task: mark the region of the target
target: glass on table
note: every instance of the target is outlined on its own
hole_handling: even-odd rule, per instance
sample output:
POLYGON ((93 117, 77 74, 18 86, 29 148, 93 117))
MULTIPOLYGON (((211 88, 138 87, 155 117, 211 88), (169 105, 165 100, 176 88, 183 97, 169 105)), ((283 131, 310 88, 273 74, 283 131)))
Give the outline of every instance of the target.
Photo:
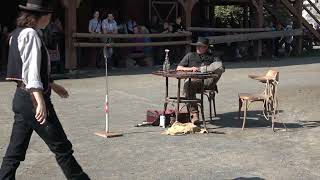
POLYGON ((203 64, 200 66, 200 72, 203 73, 207 73, 207 66, 203 64))

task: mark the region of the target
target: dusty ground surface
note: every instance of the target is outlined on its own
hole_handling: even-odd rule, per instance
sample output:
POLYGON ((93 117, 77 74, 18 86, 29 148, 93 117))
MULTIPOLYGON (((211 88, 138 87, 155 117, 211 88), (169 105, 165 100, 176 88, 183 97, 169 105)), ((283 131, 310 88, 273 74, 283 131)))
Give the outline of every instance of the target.
MULTIPOLYGON (((205 103, 205 110, 209 128, 212 133, 181 136, 167 136, 161 134, 164 129, 157 127, 134 127, 135 124, 142 122, 145 118, 146 109, 161 109, 164 92, 164 79, 150 74, 152 70, 138 69, 127 71, 115 71, 109 79, 111 108, 110 123, 112 131, 124 133, 123 137, 108 139, 97 137, 93 133, 104 129, 104 77, 60 80, 56 81, 70 90, 70 99, 61 99, 53 94, 53 100, 57 112, 68 136, 74 145, 75 156, 92 179, 150 180, 159 179, 174 180, 179 179, 183 180, 239 179, 309 179, 320 179, 320 140, 319 136, 320 128, 319 112, 320 100, 320 58, 295 58, 273 61, 230 63, 226 64, 227 70, 220 81, 219 86, 220 93, 216 97, 218 116, 214 121, 210 122, 208 116, 208 107, 205 103), (281 124, 276 125, 279 130, 275 133, 271 131, 270 122, 264 120, 259 116, 261 104, 253 104, 245 131, 241 131, 241 123, 236 119, 238 106, 237 92, 255 92, 263 87, 246 76, 252 73, 263 73, 271 67, 280 71, 280 81, 279 90, 281 118, 289 128, 288 132, 281 131, 281 124)), ((63 175, 56 163, 53 155, 39 137, 34 133, 28 150, 26 159, 21 165, 17 172, 17 179, 25 180, 64 179, 63 175)), ((0 156, 3 156, 7 147, 13 121, 11 109, 11 101, 14 89, 14 83, 0 82, 0 156)), ((176 81, 170 81, 171 93, 175 92, 176 81)))

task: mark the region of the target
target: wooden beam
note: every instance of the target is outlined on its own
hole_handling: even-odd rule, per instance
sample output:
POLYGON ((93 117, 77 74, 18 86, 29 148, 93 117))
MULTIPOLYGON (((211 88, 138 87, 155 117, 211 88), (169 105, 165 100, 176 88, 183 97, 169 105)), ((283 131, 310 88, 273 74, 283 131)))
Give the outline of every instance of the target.
POLYGON ((68 4, 68 0, 61 0, 62 5, 66 8, 67 8, 69 3, 68 4))
POLYGON ((75 38, 112 38, 121 39, 140 38, 158 38, 177 37, 189 37, 193 34, 190 32, 186 32, 182 33, 167 33, 161 34, 163 33, 155 34, 102 34, 84 33, 73 33, 72 37, 75 38))
MULTIPOLYGON (((252 3, 256 10, 256 22, 257 20, 256 27, 258 28, 262 28, 263 26, 264 21, 263 10, 263 0, 251 0, 252 3)), ((263 45, 261 40, 257 40, 259 41, 255 44, 257 44, 256 49, 257 54, 256 54, 258 61, 259 59, 262 55, 262 53, 263 45)))
POLYGON ((77 42, 73 43, 75 47, 106 47, 104 46, 111 47, 123 48, 132 47, 146 47, 161 46, 165 46, 182 45, 187 45, 191 43, 191 41, 170 41, 168 42, 154 42, 136 43, 112 43, 108 44, 104 43, 93 43, 81 42, 77 42))
POLYGON ((191 27, 191 23, 192 19, 191 14, 192 16, 192 10, 194 6, 199 0, 178 0, 178 1, 183 7, 185 11, 186 17, 186 25, 187 29, 189 27, 191 27))
MULTIPOLYGON (((69 8, 69 0, 60 0, 62 4, 65 8, 69 8)), ((77 1, 76 6, 78 9, 80 5, 82 1, 83 0, 75 0, 77 1)))
MULTIPOLYGON (((304 4, 303 7, 303 9, 316 21, 320 26, 320 21, 318 19, 304 4)), ((301 11, 302 13, 302 8, 300 9, 301 8, 297 9, 297 11, 301 11)), ((298 8, 297 6, 296 8, 298 8)))
MULTIPOLYGON (((186 28, 191 27, 192 23, 192 10, 194 6, 199 0, 179 0, 177 1, 181 4, 184 9, 186 17, 185 20, 186 18, 186 22, 185 24, 186 28)), ((191 49, 190 45, 186 47, 186 51, 190 51, 191 49)), ((188 37, 187 40, 191 41, 191 37, 188 37)))
POLYGON ((68 0, 68 6, 69 7, 65 8, 65 27, 66 25, 65 32, 65 44, 66 48, 65 59, 65 68, 70 70, 78 68, 77 67, 77 63, 76 50, 74 46, 73 45, 73 40, 72 36, 75 31, 76 33, 76 24, 77 18, 76 14, 77 8, 76 10, 77 4, 77 0, 68 0))
POLYGON ((317 12, 318 13, 320 14, 320 10, 318 8, 311 0, 307 0, 309 3, 317 12))
POLYGON ((303 29, 295 29, 291 31, 278 31, 264 32, 250 33, 234 35, 213 36, 206 37, 209 39, 211 45, 212 44, 230 43, 233 42, 241 42, 245 41, 254 40, 269 39, 279 37, 294 36, 298 36, 303 35, 303 29))
POLYGON ((82 0, 77 0, 77 8, 79 8, 80 4, 81 4, 82 0))
POLYGON ((252 5, 257 9, 259 9, 259 6, 257 2, 255 1, 257 0, 251 0, 252 5))
POLYGON ((259 8, 259 13, 258 11, 259 17, 259 22, 258 27, 261 28, 262 28, 264 24, 264 20, 263 7, 263 0, 259 0, 258 2, 259 8))
MULTIPOLYGON (((296 17, 296 20, 294 24, 294 28, 302 28, 303 24, 302 26, 302 17, 303 19, 302 14, 303 0, 295 0, 294 5, 295 8, 297 13, 301 14, 300 16, 296 17)), ((298 55, 300 55, 302 53, 303 49, 303 37, 301 36, 296 36, 295 39, 296 42, 295 51, 297 54, 298 55)), ((310 13, 312 14, 311 11, 310 13)))
POLYGON ((272 28, 211 28, 195 27, 191 27, 187 29, 188 31, 197 32, 235 32, 239 33, 250 32, 257 32, 272 31, 272 28))

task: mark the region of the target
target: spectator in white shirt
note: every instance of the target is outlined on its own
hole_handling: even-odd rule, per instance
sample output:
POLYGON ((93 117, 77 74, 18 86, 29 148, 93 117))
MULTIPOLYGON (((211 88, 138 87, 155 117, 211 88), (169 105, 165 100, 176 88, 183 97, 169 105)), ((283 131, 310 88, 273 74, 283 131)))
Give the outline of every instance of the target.
POLYGON ((88 31, 91 33, 101 33, 101 22, 99 18, 100 14, 99 11, 95 11, 93 15, 93 20, 92 18, 89 22, 88 31))
MULTIPOLYGON (((118 32, 117 22, 114 19, 114 17, 112 13, 108 13, 107 18, 102 21, 102 29, 104 34, 117 34, 118 32)), ((108 54, 107 52, 108 58, 107 56, 108 66, 109 68, 113 68, 111 67, 114 66, 114 63, 112 58, 113 54, 113 50, 112 48, 108 48, 108 54)), ((103 41, 105 41, 105 43, 111 43, 113 42, 111 38, 107 38, 103 41)))

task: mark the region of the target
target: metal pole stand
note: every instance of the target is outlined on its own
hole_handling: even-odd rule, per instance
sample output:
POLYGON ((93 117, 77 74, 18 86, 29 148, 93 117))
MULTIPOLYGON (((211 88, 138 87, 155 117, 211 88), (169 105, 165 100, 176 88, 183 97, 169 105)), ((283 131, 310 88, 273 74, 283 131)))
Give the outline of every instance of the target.
POLYGON ((103 49, 103 52, 105 60, 106 78, 106 88, 105 105, 105 114, 106 112, 105 121, 105 131, 101 132, 94 133, 98 136, 106 138, 110 138, 122 136, 124 135, 120 133, 116 133, 110 132, 109 127, 109 115, 110 109, 108 101, 108 65, 107 60, 108 62, 108 56, 107 49, 109 46, 109 44, 106 44, 103 49))

